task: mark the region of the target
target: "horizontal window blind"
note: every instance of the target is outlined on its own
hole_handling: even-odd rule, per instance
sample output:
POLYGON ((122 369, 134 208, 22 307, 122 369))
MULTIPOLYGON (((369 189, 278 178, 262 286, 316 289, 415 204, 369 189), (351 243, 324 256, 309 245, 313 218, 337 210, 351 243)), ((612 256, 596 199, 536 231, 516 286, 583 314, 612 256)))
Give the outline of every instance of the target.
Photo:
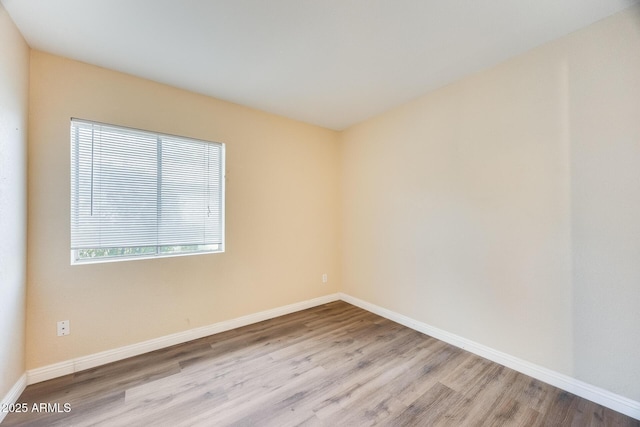
POLYGON ((223 144, 155 133, 76 119, 71 120, 71 250, 145 248, 144 254, 162 253, 161 247, 172 247, 171 252, 180 252, 198 247, 223 244, 224 206, 224 148, 223 144))

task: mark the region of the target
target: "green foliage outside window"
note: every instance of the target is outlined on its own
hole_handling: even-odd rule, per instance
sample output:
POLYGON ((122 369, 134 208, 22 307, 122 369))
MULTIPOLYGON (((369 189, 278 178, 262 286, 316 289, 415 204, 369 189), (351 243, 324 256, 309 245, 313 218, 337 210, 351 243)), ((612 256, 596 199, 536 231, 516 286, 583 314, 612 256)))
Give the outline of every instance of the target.
POLYGON ((84 249, 77 250, 78 258, 81 259, 102 258, 109 257, 133 257, 141 255, 145 255, 158 254, 162 255, 174 253, 182 253, 197 252, 205 250, 213 250, 217 249, 217 245, 184 245, 180 246, 150 246, 140 247, 118 248, 84 249))

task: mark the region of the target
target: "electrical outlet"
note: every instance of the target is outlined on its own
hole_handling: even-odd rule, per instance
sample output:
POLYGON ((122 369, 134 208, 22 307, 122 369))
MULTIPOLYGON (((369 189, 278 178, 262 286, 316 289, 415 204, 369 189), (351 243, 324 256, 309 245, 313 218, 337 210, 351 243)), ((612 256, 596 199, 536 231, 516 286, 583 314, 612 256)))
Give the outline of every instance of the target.
POLYGON ((327 283, 328 281, 328 276, 325 272, 322 276, 322 283, 327 283))
POLYGON ((69 320, 66 320, 62 321, 58 321, 57 324, 57 334, 58 336, 62 336, 69 335, 70 333, 70 327, 69 320))

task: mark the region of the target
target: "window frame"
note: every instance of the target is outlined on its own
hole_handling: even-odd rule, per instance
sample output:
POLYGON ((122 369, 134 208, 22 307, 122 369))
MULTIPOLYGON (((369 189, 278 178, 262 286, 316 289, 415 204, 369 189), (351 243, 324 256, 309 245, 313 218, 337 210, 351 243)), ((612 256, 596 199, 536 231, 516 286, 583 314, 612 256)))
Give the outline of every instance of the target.
MULTIPOLYGON (((219 181, 220 211, 219 215, 220 227, 220 243, 199 245, 195 244, 171 245, 162 244, 120 247, 110 247, 75 249, 71 248, 70 253, 71 265, 80 265, 100 263, 175 257, 221 253, 225 253, 225 240, 226 182, 226 147, 224 143, 153 131, 71 117, 70 122, 70 199, 70 232, 73 233, 74 203, 74 174, 76 174, 75 180, 78 186, 80 181, 78 167, 75 163, 73 130, 74 122, 95 126, 104 126, 126 132, 146 134, 158 138, 159 144, 162 137, 179 140, 185 142, 189 141, 202 144, 211 144, 219 147, 219 181), (121 250, 132 249, 136 250, 145 249, 155 249, 154 251, 135 254, 111 255, 91 257, 80 256, 80 251, 101 250, 107 250, 116 249, 121 250), (182 248, 191 246, 198 247, 193 250, 187 250, 165 251, 166 248, 182 248)), ((157 161, 156 173, 162 173, 162 149, 156 152, 157 161)), ((158 188, 158 194, 162 195, 162 190, 158 188)), ((158 184, 162 179, 157 179, 158 184)))

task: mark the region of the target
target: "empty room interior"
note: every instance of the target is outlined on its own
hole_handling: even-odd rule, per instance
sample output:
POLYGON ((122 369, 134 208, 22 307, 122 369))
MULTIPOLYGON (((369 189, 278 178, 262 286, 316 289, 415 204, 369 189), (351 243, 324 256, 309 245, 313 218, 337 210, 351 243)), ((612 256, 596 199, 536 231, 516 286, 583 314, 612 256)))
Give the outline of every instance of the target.
POLYGON ((635 0, 491 1, 216 1, 0 0, 0 423, 16 425, 640 425, 640 4, 635 0))

